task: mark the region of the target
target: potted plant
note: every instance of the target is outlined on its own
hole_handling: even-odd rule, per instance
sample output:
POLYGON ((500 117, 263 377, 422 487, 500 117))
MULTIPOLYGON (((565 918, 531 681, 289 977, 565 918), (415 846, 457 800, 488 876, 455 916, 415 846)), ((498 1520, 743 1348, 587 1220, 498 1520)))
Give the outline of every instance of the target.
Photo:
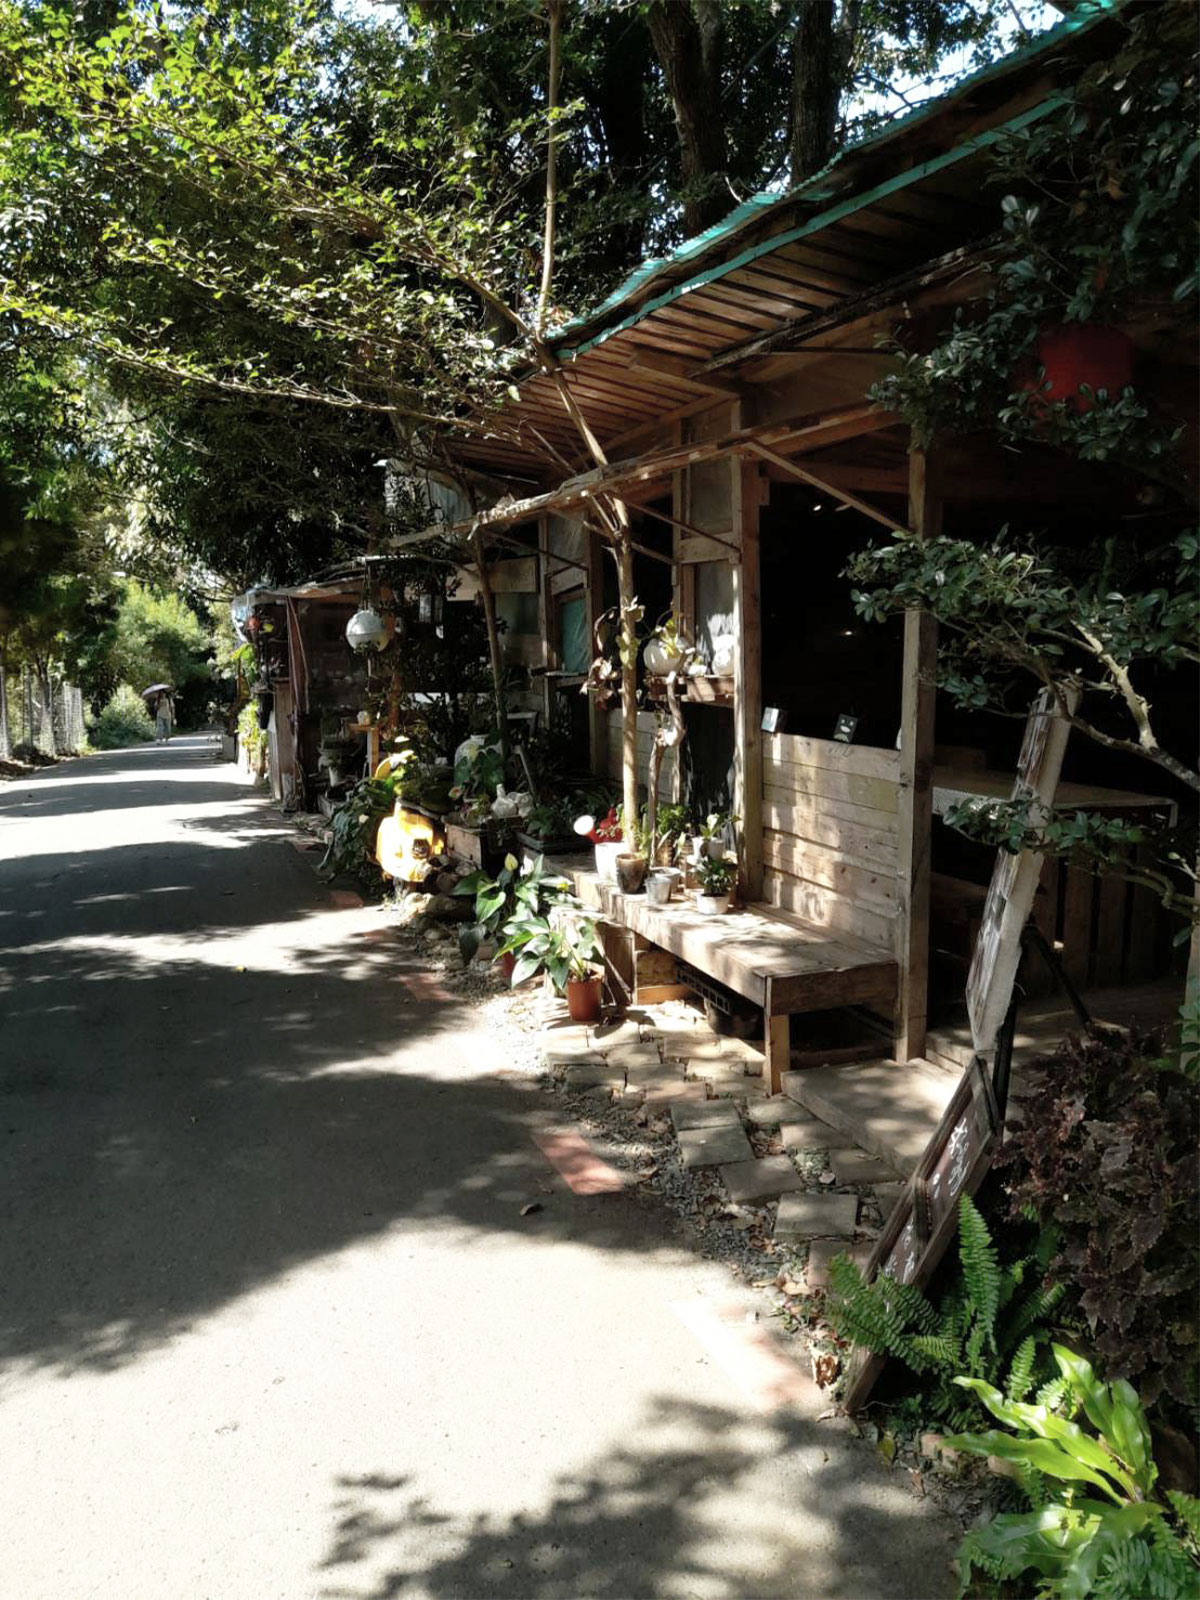
MULTIPOLYGON (((469 965, 485 940, 505 937, 516 914, 522 910, 541 916, 566 893, 562 880, 547 876, 543 859, 540 855, 529 872, 521 873, 518 859, 510 853, 506 856, 499 872, 494 877, 481 870, 468 875, 455 886, 453 896, 474 898, 474 921, 463 925, 459 931, 459 946, 465 964, 469 965)), ((512 953, 501 954, 498 950, 497 956, 507 977, 511 978, 515 962, 512 953)))
POLYGON ((614 883, 616 879, 616 858, 626 852, 623 831, 617 808, 612 806, 605 817, 598 820, 590 814, 585 814, 575 819, 574 830, 577 835, 591 839, 595 847, 595 867, 597 875, 602 881, 614 883))
POLYGON ((696 905, 699 912, 708 915, 725 914, 729 908, 730 897, 736 878, 736 864, 728 859, 705 856, 699 860, 696 870, 698 885, 696 891, 696 905))
POLYGON ((643 831, 636 818, 631 822, 625 817, 623 807, 618 807, 616 812, 623 848, 615 855, 614 864, 617 886, 623 894, 635 894, 641 892, 649 865, 644 843, 643 831))
POLYGON ((528 909, 519 910, 509 922, 507 936, 498 953, 516 956, 511 979, 513 986, 540 972, 546 973, 556 991, 567 996, 569 1014, 574 1021, 596 1021, 600 1019, 602 977, 594 970, 603 953, 594 922, 564 900, 547 915, 528 909))
POLYGON ((683 804, 660 801, 657 807, 655 852, 651 869, 674 867, 681 858, 690 831, 690 821, 687 809, 683 804))
POLYGON ((653 630, 643 649, 643 660, 647 671, 651 676, 663 678, 685 670, 687 662, 694 652, 679 628, 676 618, 671 614, 653 630))

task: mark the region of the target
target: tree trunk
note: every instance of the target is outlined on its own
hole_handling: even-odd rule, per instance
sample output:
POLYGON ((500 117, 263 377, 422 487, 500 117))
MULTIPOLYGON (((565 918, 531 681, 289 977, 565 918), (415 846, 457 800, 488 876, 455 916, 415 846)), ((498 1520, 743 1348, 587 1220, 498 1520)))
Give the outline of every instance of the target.
POLYGON ((495 598, 491 585, 481 537, 477 531, 470 536, 483 606, 493 684, 497 730, 503 758, 507 763, 510 747, 502 655, 496 615, 495 598))
POLYGON ((619 659, 621 667, 622 747, 622 800, 627 826, 626 842, 631 845, 632 831, 638 818, 637 747, 637 611, 635 602, 633 572, 633 555, 627 528, 623 528, 616 547, 619 595, 619 659))
POLYGON ((731 209, 732 201, 725 179, 728 163, 726 127, 720 101, 720 62, 723 22, 719 0, 655 0, 647 7, 647 23, 656 56, 662 68, 673 107, 680 149, 685 228, 689 234, 698 233, 720 220, 731 209))
POLYGON ((793 40, 793 78, 790 139, 791 180, 794 185, 823 168, 834 155, 842 97, 846 89, 857 28, 859 8, 858 0, 845 0, 840 17, 836 14, 834 0, 803 0, 793 40))

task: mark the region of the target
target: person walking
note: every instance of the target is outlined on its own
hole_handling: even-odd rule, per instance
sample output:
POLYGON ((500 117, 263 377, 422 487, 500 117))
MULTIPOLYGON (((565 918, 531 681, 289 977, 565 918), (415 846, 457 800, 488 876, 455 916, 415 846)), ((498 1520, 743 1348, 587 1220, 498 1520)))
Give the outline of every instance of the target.
POLYGON ((164 744, 169 741, 171 735, 173 719, 173 701, 168 691, 162 690, 154 701, 154 712, 157 741, 164 744))

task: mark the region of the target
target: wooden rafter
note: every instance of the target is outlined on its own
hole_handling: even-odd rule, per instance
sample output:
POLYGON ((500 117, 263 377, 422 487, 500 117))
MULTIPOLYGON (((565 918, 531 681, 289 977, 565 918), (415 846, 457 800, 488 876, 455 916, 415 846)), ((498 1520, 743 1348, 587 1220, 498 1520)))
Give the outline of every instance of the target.
POLYGON ((903 529, 903 525, 896 517, 891 516, 828 479, 814 473, 758 441, 747 441, 747 450, 816 488, 830 495, 855 510, 892 530, 903 529))

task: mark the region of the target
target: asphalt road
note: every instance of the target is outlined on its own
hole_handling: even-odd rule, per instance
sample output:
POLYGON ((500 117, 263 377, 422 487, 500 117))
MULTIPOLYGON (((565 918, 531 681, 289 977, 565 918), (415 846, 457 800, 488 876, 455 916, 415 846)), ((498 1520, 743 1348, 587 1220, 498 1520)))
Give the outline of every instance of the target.
POLYGON ((284 823, 203 740, 184 740, 71 762, 0 787, 0 1505, 2 1600, 367 1600, 816 1597, 891 1600, 951 1594, 952 1530, 866 1447, 816 1419, 816 1407, 763 1403, 750 1360, 702 1332, 734 1294, 724 1270, 701 1259, 661 1212, 638 1195, 575 1196, 552 1172, 530 1136, 555 1118, 553 1101, 510 1078, 468 1011, 423 994, 370 910, 336 909, 284 823))

